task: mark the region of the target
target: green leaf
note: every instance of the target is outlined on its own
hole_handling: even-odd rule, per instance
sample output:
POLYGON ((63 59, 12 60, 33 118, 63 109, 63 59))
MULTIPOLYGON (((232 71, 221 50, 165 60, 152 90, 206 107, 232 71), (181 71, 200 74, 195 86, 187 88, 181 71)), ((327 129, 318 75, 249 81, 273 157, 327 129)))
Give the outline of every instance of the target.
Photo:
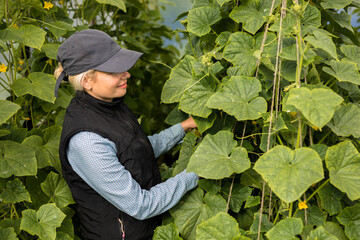
POLYGON ((348 239, 345 234, 344 231, 343 227, 338 223, 327 221, 329 222, 325 222, 325 224, 323 226, 327 232, 334 235, 335 236, 340 240, 348 240, 348 239))
POLYGON ((212 127, 213 126, 217 116, 215 115, 217 114, 213 113, 206 118, 204 118, 193 116, 193 118, 197 126, 198 131, 202 134, 203 133, 208 129, 212 127))
POLYGON ((296 239, 295 236, 300 234, 302 232, 303 226, 302 222, 300 219, 296 218, 288 218, 282 220, 266 233, 266 235, 269 239, 270 240, 280 240, 278 239, 285 240, 292 240, 296 239))
POLYGON ((25 187, 19 179, 14 179, 16 180, 10 181, 8 182, 5 189, 1 194, 0 196, 2 200, 6 203, 15 203, 25 201, 31 202, 30 196, 28 192, 25 188, 25 187))
POLYGON ((328 126, 339 136, 343 136, 347 137, 351 135, 359 139, 360 135, 360 106, 359 108, 356 104, 352 104, 350 103, 346 105, 342 105, 341 108, 336 111, 334 115, 332 120, 328 123, 328 126))
POLYGON ((309 240, 337 240, 339 239, 335 236, 326 231, 324 227, 320 226, 321 227, 316 228, 316 230, 312 231, 310 234, 309 240))
MULTIPOLYGON (((249 0, 240 3, 241 5, 233 9, 229 16, 238 23, 240 22, 244 24, 243 27, 244 29, 252 34, 256 33, 266 21, 266 17, 270 15, 271 6, 273 1, 271 0, 264 0, 260 1, 256 0, 249 0)), ((274 9, 278 6, 280 1, 276 0, 275 2, 274 9)))
POLYGON ((41 182, 41 187, 45 194, 50 197, 53 202, 56 203, 56 207, 62 208, 67 206, 70 204, 75 203, 72 197, 72 195, 68 186, 65 180, 60 175, 53 172, 50 172, 46 179, 42 184, 41 182))
POLYGON ((323 67, 323 70, 327 73, 333 76, 340 81, 350 82, 355 84, 360 85, 360 76, 356 63, 349 62, 345 60, 340 61, 336 61, 332 60, 333 61, 330 61, 331 68, 325 67, 323 67))
POLYGON ((36 26, 32 25, 23 25, 19 28, 15 28, 11 27, 4 30, 0 32, 0 38, 4 41, 13 41, 21 43, 29 47, 35 48, 40 50, 45 40, 45 38, 46 32, 40 28, 36 26))
POLYGON ((14 81, 11 87, 17 96, 22 96, 26 94, 30 94, 43 100, 49 102, 54 103, 55 99, 54 93, 55 81, 53 75, 43 73, 39 72, 33 72, 28 75, 28 78, 21 78, 14 81))
MULTIPOLYGON (((263 214, 261 220, 261 227, 260 232, 268 232, 274 226, 273 223, 268 220, 268 216, 265 214, 263 214)), ((255 213, 254 216, 254 220, 251 226, 249 231, 251 234, 255 234, 258 233, 259 228, 258 230, 259 225, 260 215, 259 213, 255 213)))
MULTIPOLYGON (((224 49, 223 54, 224 59, 230 62, 235 66, 241 69, 241 72, 246 74, 246 76, 252 76, 255 71, 257 63, 259 51, 263 40, 264 33, 262 32, 256 35, 254 39, 250 34, 243 32, 234 32, 230 37, 227 44, 224 49)), ((276 45, 276 41, 274 41, 276 38, 275 34, 268 33, 265 43, 265 45, 263 53, 263 57, 276 45)))
POLYGON ((18 176, 27 176, 36 175, 37 171, 37 165, 35 157, 35 152, 33 149, 12 141, 0 141, 0 178, 7 178, 13 175, 18 176))
POLYGON ((340 48, 343 53, 345 54, 346 58, 342 60, 348 60, 352 62, 357 63, 357 66, 359 70, 360 68, 360 60, 358 56, 360 55, 360 47, 359 47, 355 45, 342 45, 340 48))
POLYGON ((360 203, 358 203, 350 207, 347 207, 341 211, 341 212, 337 217, 338 221, 343 225, 345 226, 345 232, 347 236, 350 240, 355 240, 360 239, 360 203))
POLYGON ((248 196, 248 198, 246 200, 244 208, 250 208, 256 206, 260 204, 260 196, 248 196))
POLYGON ((49 59, 52 59, 56 60, 57 58, 57 53, 58 49, 61 44, 55 44, 57 43, 52 44, 48 43, 49 44, 44 44, 42 47, 42 51, 44 51, 46 55, 49 59))
POLYGON ((294 88, 289 91, 289 96, 286 103, 294 106, 301 111, 304 116, 314 125, 320 128, 320 129, 328 123, 334 115, 336 107, 340 105, 343 100, 340 96, 330 89, 316 88, 311 90, 307 88, 303 87, 301 88, 294 88))
POLYGON ((211 108, 220 109, 231 115, 235 116, 238 121, 255 119, 259 118, 261 113, 265 113, 267 109, 267 105, 266 101, 262 97, 258 97, 258 94, 261 90, 261 85, 260 81, 255 78, 244 77, 234 76, 224 85, 223 89, 218 92, 211 97, 210 98, 207 103, 207 106, 211 108))
POLYGON ((293 150, 284 146, 277 146, 272 149, 261 156, 255 164, 254 169, 262 175, 262 176, 276 195, 283 201, 290 203, 296 200, 313 184, 319 181, 324 177, 323 173, 322 162, 315 150, 308 148, 301 148, 293 150))
POLYGON ((4 100, 0 100, 0 125, 4 123, 18 111, 21 107, 17 104, 14 103, 10 101, 4 100))
POLYGON ((331 34, 328 32, 324 30, 320 29, 315 29, 312 36, 308 36, 304 39, 316 48, 319 48, 325 51, 331 55, 334 59, 337 59, 336 47, 333 41, 332 42, 331 34))
POLYGON ((328 148, 325 159, 326 164, 328 171, 329 169, 330 182, 341 191, 346 193, 351 200, 355 200, 360 198, 360 180, 359 176, 360 168, 360 154, 355 147, 351 142, 347 140, 336 145, 328 148))
POLYGON ((220 212, 225 212, 226 208, 226 201, 220 196, 215 194, 207 193, 204 197, 204 192, 202 189, 198 188, 183 197, 180 201, 174 208, 170 210, 171 215, 174 217, 174 221, 184 239, 193 240, 196 238, 196 227, 201 223, 214 216, 220 212))
POLYGON ((221 180, 204 179, 200 179, 198 182, 198 186, 204 190, 206 191, 204 192, 210 192, 215 194, 219 192, 220 192, 221 188, 221 180))
POLYGON ((352 32, 354 32, 354 31, 351 24, 351 15, 343 11, 339 12, 341 13, 330 11, 331 10, 326 10, 326 11, 332 18, 336 23, 340 25, 340 27, 345 28, 352 32))
POLYGON ((196 135, 190 132, 191 133, 187 133, 183 140, 182 146, 180 152, 178 160, 177 159, 176 164, 172 174, 174 176, 186 169, 191 156, 192 155, 194 151, 194 147, 196 143, 197 138, 196 135))
POLYGON ((208 100, 215 92, 216 85, 215 80, 212 76, 205 75, 194 83, 187 87, 187 89, 183 95, 180 100, 179 108, 183 111, 189 114, 200 117, 207 118, 211 114, 212 110, 206 106, 208 100))
POLYGON ((235 237, 239 235, 240 233, 239 227, 237 221, 233 217, 228 214, 224 212, 220 212, 215 216, 198 225, 196 232, 196 240, 210 240, 208 239, 216 240, 227 240, 227 239, 231 240, 235 237))
POLYGON ((195 60, 193 56, 186 55, 172 70, 169 78, 164 85, 162 91, 161 98, 162 102, 166 103, 170 103, 179 102, 181 97, 186 90, 188 85, 193 82, 192 71, 192 66, 191 62, 195 60))
POLYGON ((174 223, 171 223, 165 226, 160 226, 155 229, 154 235, 152 239, 155 240, 179 240, 183 239, 179 236, 179 232, 174 223))
POLYGON ((0 0, 0 7, 1 5, 0 10, 0 18, 3 19, 3 17, 5 14, 5 10, 4 3, 5 5, 5 0, 0 0))
MULTIPOLYGON (((243 204, 248 198, 251 194, 253 190, 249 187, 244 186, 240 184, 235 183, 233 186, 229 205, 230 209, 237 214, 240 210, 243 204)), ((228 183, 223 186, 222 190, 224 193, 224 199, 228 199, 230 188, 230 183, 228 183)))
POLYGON ((232 1, 230 0, 217 0, 218 4, 221 6, 226 3, 232 1))
POLYGON ((35 154, 37 161, 39 169, 44 167, 51 166, 55 168, 59 172, 61 172, 61 166, 58 152, 60 140, 60 136, 62 129, 60 126, 53 126, 44 130, 44 139, 37 135, 33 135, 25 139, 22 144, 26 146, 31 147, 35 149, 35 154))
POLYGON ((220 11, 219 8, 205 6, 197 8, 189 10, 188 18, 187 20, 188 22, 187 30, 192 33, 193 33, 198 36, 202 36, 205 35, 211 31, 211 25, 215 24, 217 22, 221 19, 220 11))
POLYGON ((72 25, 62 21, 54 21, 56 22, 51 22, 46 24, 45 26, 49 28, 50 32, 54 35, 56 39, 64 35, 68 32, 71 31, 75 31, 75 29, 72 25))
POLYGON ((323 225, 325 222, 327 217, 327 213, 323 211, 323 210, 316 206, 312 206, 307 203, 308 207, 308 209, 306 209, 306 213, 305 214, 305 210, 298 211, 295 217, 300 218, 302 219, 303 224, 319 226, 323 225))
POLYGON ((34 209, 29 209, 22 211, 21 229, 33 235, 36 235, 40 237, 40 239, 49 240, 55 240, 56 236, 56 228, 60 226, 62 221, 66 217, 64 213, 52 203, 50 203, 41 206, 38 211, 32 210, 34 209))
POLYGON ((331 185, 332 184, 327 184, 321 189, 320 189, 318 193, 321 200, 321 207, 326 210, 329 214, 330 216, 336 214, 338 214, 342 209, 342 204, 340 200, 341 200, 344 195, 344 193, 340 191, 336 188, 331 185))
MULTIPOLYGON (((313 28, 317 28, 321 26, 321 14, 320 10, 316 7, 310 4, 307 4, 305 10, 304 14, 301 19, 301 23, 303 27, 303 28, 308 29, 313 28)), ((293 24, 292 26, 294 26, 293 24)))
POLYGON ((108 4, 116 7, 120 9, 125 12, 126 12, 126 7, 124 1, 125 0, 95 0, 101 4, 108 4))
POLYGON ((322 7, 326 9, 340 9, 345 7, 350 4, 351 4, 352 0, 322 0, 321 3, 322 7))
POLYGON ((0 227, 0 239, 5 240, 18 240, 17 235, 14 230, 15 229, 11 227, 5 228, 0 227))
POLYGON ((247 151, 242 147, 236 147, 237 143, 234 139, 233 133, 226 131, 221 131, 214 135, 206 135, 191 157, 188 166, 187 171, 194 172, 202 177, 212 179, 220 179, 231 176, 234 173, 241 173, 250 167, 250 161, 247 155, 247 151))

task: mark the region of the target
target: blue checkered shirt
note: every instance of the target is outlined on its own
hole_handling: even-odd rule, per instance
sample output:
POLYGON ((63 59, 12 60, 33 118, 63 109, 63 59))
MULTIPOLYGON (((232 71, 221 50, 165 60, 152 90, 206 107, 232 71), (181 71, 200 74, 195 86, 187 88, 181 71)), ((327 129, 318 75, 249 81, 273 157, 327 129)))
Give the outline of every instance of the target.
MULTIPOLYGON (((131 177, 131 175, 118 160, 115 143, 95 133, 85 131, 76 134, 70 140, 67 151, 67 155, 69 162, 73 169, 83 180, 103 197, 111 203, 121 211, 140 220, 146 219, 160 214, 168 210, 177 204, 184 194, 197 186, 198 176, 194 173, 187 173, 184 171, 173 177, 153 187, 149 190, 141 189, 140 185, 131 177)), ((169 150, 177 144, 183 138, 185 134, 181 124, 177 124, 157 134, 148 137, 154 150, 155 156, 156 157, 169 150)))

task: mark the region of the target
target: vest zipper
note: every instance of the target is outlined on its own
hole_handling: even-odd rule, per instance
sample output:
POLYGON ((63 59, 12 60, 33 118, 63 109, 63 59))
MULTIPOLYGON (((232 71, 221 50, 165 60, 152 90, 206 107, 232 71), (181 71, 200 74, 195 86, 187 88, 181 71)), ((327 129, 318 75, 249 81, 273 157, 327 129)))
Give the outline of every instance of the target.
POLYGON ((122 237, 122 240, 125 240, 125 234, 124 227, 123 223, 120 218, 118 218, 120 229, 120 233, 122 237))

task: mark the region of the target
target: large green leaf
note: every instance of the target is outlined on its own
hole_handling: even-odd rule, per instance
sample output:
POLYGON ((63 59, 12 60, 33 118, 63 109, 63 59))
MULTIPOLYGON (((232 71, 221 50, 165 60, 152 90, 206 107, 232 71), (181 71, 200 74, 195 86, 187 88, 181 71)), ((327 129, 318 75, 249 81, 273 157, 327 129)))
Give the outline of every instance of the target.
MULTIPOLYGON (((273 0, 264 0, 260 1, 256 0, 247 0, 241 2, 240 6, 233 9, 229 16, 238 23, 240 22, 244 24, 243 27, 244 29, 252 34, 256 33, 266 21, 266 17, 269 16, 273 0)), ((278 6, 280 1, 276 0, 275 2, 274 9, 278 6)))
POLYGON ((2 200, 6 203, 13 203, 25 201, 31 202, 30 196, 28 192, 25 188, 25 187, 20 180, 16 178, 15 180, 11 181, 8 182, 5 189, 1 194, 0 196, 2 200))
POLYGON ((228 214, 224 212, 220 212, 215 216, 198 225, 196 232, 196 240, 208 240, 210 239, 215 240, 231 240, 236 236, 240 235, 240 230, 237 221, 233 217, 228 214))
POLYGON ((342 105, 341 108, 336 111, 334 115, 332 120, 328 123, 328 126, 339 136, 343 136, 347 137, 351 135, 359 139, 360 135, 360 106, 359 108, 356 104, 352 104, 350 103, 346 105, 342 105))
POLYGON ((51 32, 55 37, 56 39, 60 37, 61 36, 65 35, 67 32, 71 31, 75 31, 75 29, 72 25, 62 21, 54 21, 56 22, 51 22, 46 24, 45 26, 48 27, 51 32))
POLYGON ((62 177, 62 176, 53 172, 50 172, 46 179, 42 184, 41 182, 41 187, 45 194, 50 197, 53 202, 56 203, 57 207, 62 208, 67 206, 70 204, 75 203, 72 197, 72 195, 68 186, 66 182, 62 177))
POLYGON ((315 48, 319 48, 325 51, 329 54, 335 59, 337 59, 336 47, 333 41, 332 42, 331 34, 328 32, 324 30, 320 29, 316 29, 313 31, 313 35, 312 35, 305 37, 305 40, 315 47, 315 48))
POLYGON ((186 169, 191 156, 192 155, 194 151, 194 147, 196 143, 197 138, 196 135, 190 132, 191 133, 187 133, 183 140, 182 146, 180 151, 178 161, 177 159, 175 167, 173 171, 173 176, 174 176, 186 169))
POLYGON ((44 139, 37 135, 33 135, 25 139, 22 144, 29 147, 33 148, 35 150, 35 154, 37 161, 39 169, 45 167, 50 166, 54 167, 57 171, 61 172, 61 166, 58 152, 60 140, 60 136, 62 128, 58 126, 53 126, 44 130, 44 139))
POLYGON ((352 32, 354 31, 351 24, 351 18, 352 18, 350 14, 346 13, 345 11, 341 11, 340 13, 327 10, 326 12, 330 15, 335 22, 341 26, 339 27, 345 28, 352 32))
POLYGON ((338 223, 329 221, 327 221, 323 226, 327 232, 331 233, 332 234, 338 238, 340 240, 348 240, 348 239, 345 234, 343 227, 338 223))
POLYGON ((242 147, 236 147, 237 141, 233 139, 234 137, 233 133, 226 131, 221 131, 214 135, 206 135, 191 157, 187 169, 189 171, 197 173, 201 177, 212 179, 220 179, 231 176, 234 173, 241 173, 250 167, 250 161, 247 155, 246 149, 242 147))
POLYGON ((340 240, 337 237, 330 233, 326 231, 324 227, 322 225, 311 232, 309 237, 308 240, 340 240))
POLYGON ((205 35, 211 31, 211 25, 215 24, 217 22, 221 19, 220 10, 219 8, 204 6, 205 7, 201 7, 190 10, 188 16, 188 23, 187 30, 192 33, 193 33, 198 36, 202 36, 205 35))
POLYGON ((345 192, 351 200, 355 200, 360 198, 360 179, 359 175, 360 171, 360 154, 355 147, 350 141, 345 141, 333 146, 328 148, 325 159, 326 165, 329 171, 330 181, 332 184, 343 192, 345 192))
POLYGON ((262 175, 262 176, 276 195, 283 201, 290 203, 296 200, 313 184, 321 180, 324 176, 321 159, 314 149, 306 148, 301 148, 293 150, 284 146, 277 146, 272 149, 261 156, 255 164, 254 169, 262 175))
POLYGON ((205 75, 198 80, 187 89, 183 95, 180 100, 179 108, 183 111, 189 114, 200 117, 206 118, 210 115, 212 111, 206 104, 209 98, 215 93, 216 83, 214 78, 210 75, 205 75))
POLYGON ((350 240, 356 240, 360 239, 360 203, 358 203, 353 206, 349 207, 346 207, 337 217, 338 221, 343 225, 345 226, 345 232, 347 236, 350 240))
MULTIPOLYGON (((247 202, 248 197, 250 196, 252 192, 252 188, 244 186, 240 184, 236 183, 235 182, 232 188, 231 196, 229 206, 232 211, 236 213, 240 212, 241 207, 246 200, 247 202)), ((224 194, 224 199, 228 199, 229 194, 230 190, 230 183, 228 183, 223 186, 222 190, 224 194)))
POLYGON ((124 1, 125 0, 95 0, 98 2, 102 4, 108 4, 116 7, 120 9, 125 12, 126 12, 126 7, 124 1))
POLYGON ((54 44, 47 43, 49 44, 44 44, 42 47, 42 52, 43 50, 48 58, 56 60, 57 58, 57 53, 58 49, 61 44, 52 43, 54 44))
POLYGON ((0 178, 7 178, 12 175, 19 176, 29 176, 37 174, 37 165, 35 155, 35 150, 26 146, 20 144, 12 141, 0 141, 0 178))
POLYGON ((11 87, 17 96, 21 96, 26 94, 30 94, 43 100, 49 102, 54 103, 55 99, 54 92, 55 83, 55 79, 52 75, 39 72, 33 72, 28 75, 28 78, 21 78, 14 81, 11 87))
POLYGON ((346 61, 347 60, 357 63, 358 69, 360 69, 360 60, 358 56, 360 55, 360 47, 359 47, 355 45, 342 45, 340 48, 343 53, 345 54, 346 58, 342 59, 346 61))
POLYGON ((260 81, 255 78, 244 77, 234 76, 224 85, 223 89, 218 92, 211 97, 210 98, 207 103, 207 106, 211 108, 220 109, 231 115, 235 116, 238 121, 243 120, 256 119, 260 117, 260 114, 265 113, 267 109, 267 105, 266 101, 262 97, 258 97, 258 94, 261 90, 261 85, 260 81))
POLYGON ((226 202, 221 196, 211 193, 207 193, 204 197, 204 192, 201 188, 197 188, 186 195, 180 201, 174 208, 170 210, 171 215, 174 217, 174 221, 184 239, 191 240, 196 239, 196 227, 201 223, 214 216, 220 212, 225 212, 226 208, 226 202))
POLYGON ((266 233, 266 235, 269 239, 270 240, 292 240, 296 239, 295 236, 300 234, 301 233, 303 228, 303 224, 301 220, 298 218, 288 218, 282 220, 266 233))
POLYGON ((5 228, 0 227, 0 239, 5 240, 18 240, 17 235, 14 230, 15 229, 11 227, 5 228))
POLYGON ((21 108, 19 105, 14 103, 10 101, 4 100, 0 100, 0 125, 4 123, 12 116, 21 108))
POLYGON ((343 100, 340 96, 330 89, 316 88, 311 90, 307 88, 304 87, 300 88, 294 88, 289 91, 289 96, 286 103, 294 106, 301 111, 304 116, 314 125, 320 128, 324 126, 330 121, 333 116, 335 112, 336 107, 340 105, 343 100))
MULTIPOLYGON (((274 224, 273 223, 269 221, 268 216, 269 215, 263 214, 261 220, 261 225, 260 232, 268 232, 272 227, 273 229, 274 224)), ((249 232, 252 234, 257 234, 259 230, 259 227, 260 213, 255 213, 253 217, 253 221, 250 227, 249 232)))
POLYGON ((204 118, 193 116, 193 118, 197 126, 198 131, 202 134, 204 132, 208 129, 212 127, 213 126, 215 121, 217 117, 217 116, 214 112, 211 114, 206 118, 204 118))
POLYGON ((40 206, 38 211, 32 210, 34 209, 29 209, 22 211, 21 229, 33 235, 37 235, 40 239, 49 240, 55 240, 56 236, 56 227, 60 227, 61 223, 66 216, 59 208, 57 208, 55 204, 51 203, 40 206))
POLYGON ((183 94, 186 90, 188 85, 193 82, 192 70, 192 66, 191 62, 195 60, 193 56, 187 55, 172 69, 169 78, 164 85, 162 91, 161 98, 162 102, 167 103, 171 103, 178 102, 183 94))
MULTIPOLYGON (((224 49, 223 54, 224 59, 230 62, 237 67, 240 68, 242 73, 246 73, 247 76, 251 76, 255 71, 257 62, 259 58, 261 43, 262 45, 263 37, 264 33, 260 33, 255 36, 255 40, 250 34, 243 32, 236 32, 231 35, 227 44, 224 49)), ((275 38, 276 38, 275 34, 268 33, 263 51, 263 55, 265 55, 274 47, 276 43, 275 38)))
POLYGON ((301 218, 301 219, 303 222, 303 224, 319 226, 324 225, 325 222, 327 217, 327 213, 315 205, 313 206, 308 203, 307 202, 308 207, 305 213, 305 210, 299 211, 297 213, 294 217, 301 218))
POLYGON ((4 30, 0 32, 0 38, 4 41, 13 41, 21 43, 29 47, 35 48, 40 50, 45 40, 46 31, 45 31, 38 27, 33 25, 23 25, 19 28, 15 28, 11 27, 4 30))
POLYGON ((331 68, 325 67, 323 67, 323 70, 329 74, 333 76, 340 81, 350 82, 355 84, 360 85, 360 76, 356 63, 349 62, 345 60, 340 61, 336 61, 332 60, 333 61, 330 61, 331 68))
POLYGON ((330 216, 336 214, 338 214, 342 209, 342 204, 340 200, 341 200, 344 195, 344 193, 340 191, 336 188, 331 185, 332 184, 328 184, 321 188, 318 193, 321 200, 321 207, 326 210, 329 214, 330 216))
POLYGON ((174 223, 170 223, 170 224, 157 227, 155 230, 154 235, 152 239, 155 240, 182 240, 181 236, 180 238, 179 236, 179 232, 174 223))
POLYGON ((322 0, 321 3, 322 7, 326 9, 340 9, 345 7, 350 4, 351 4, 352 0, 322 0))

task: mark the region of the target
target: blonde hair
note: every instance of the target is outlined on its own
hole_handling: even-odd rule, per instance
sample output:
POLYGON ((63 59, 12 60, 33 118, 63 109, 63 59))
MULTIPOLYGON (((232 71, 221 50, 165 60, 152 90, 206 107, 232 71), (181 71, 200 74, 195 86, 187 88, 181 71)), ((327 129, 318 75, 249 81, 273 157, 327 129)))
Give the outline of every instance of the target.
MULTIPOLYGON (((91 69, 87 71, 76 75, 70 76, 68 76, 69 81, 75 90, 79 91, 83 91, 84 89, 82 83, 84 76, 94 79, 95 70, 91 69)), ((63 70, 63 68, 59 62, 57 67, 54 72, 54 77, 57 79, 60 75, 63 70)))

